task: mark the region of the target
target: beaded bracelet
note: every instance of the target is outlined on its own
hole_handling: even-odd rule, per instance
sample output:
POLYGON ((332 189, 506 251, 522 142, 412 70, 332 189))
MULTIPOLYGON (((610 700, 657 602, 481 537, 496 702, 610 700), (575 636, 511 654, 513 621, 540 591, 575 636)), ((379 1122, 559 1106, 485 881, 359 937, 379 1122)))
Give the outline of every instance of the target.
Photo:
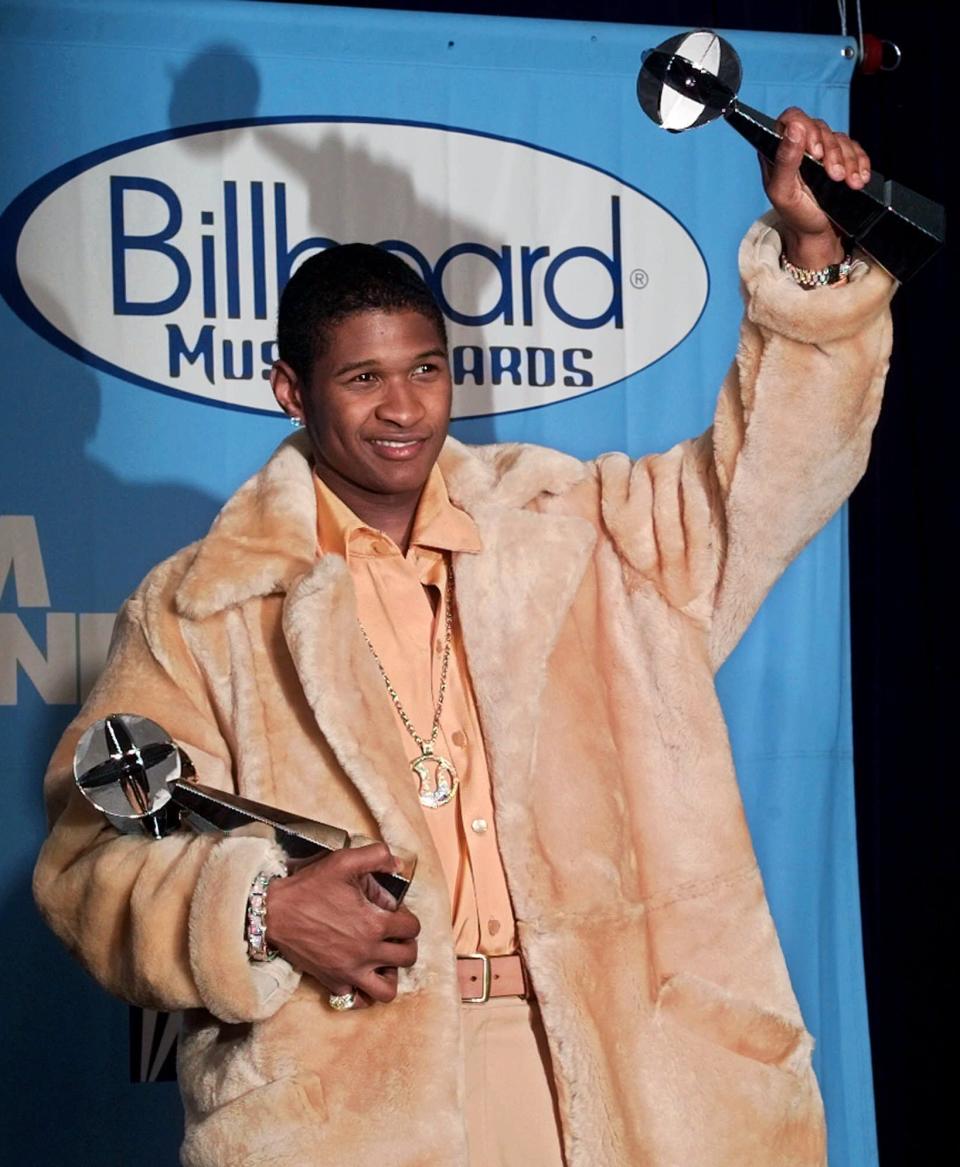
POLYGON ((259 872, 253 881, 247 901, 245 936, 249 960, 258 962, 274 960, 280 955, 279 950, 267 946, 266 938, 267 924, 267 892, 272 879, 284 877, 288 873, 284 871, 259 872))

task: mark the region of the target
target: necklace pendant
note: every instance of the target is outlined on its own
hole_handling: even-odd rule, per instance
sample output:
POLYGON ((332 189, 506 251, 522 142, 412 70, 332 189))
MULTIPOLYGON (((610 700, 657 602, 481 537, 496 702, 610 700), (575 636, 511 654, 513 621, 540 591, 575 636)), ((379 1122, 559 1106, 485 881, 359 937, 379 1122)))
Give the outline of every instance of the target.
POLYGON ((411 768, 417 776, 419 784, 419 800, 424 807, 435 809, 444 806, 452 800, 457 789, 459 779, 453 763, 442 755, 434 753, 432 743, 424 741, 422 753, 410 763, 411 768), (431 764, 435 768, 432 774, 428 768, 431 764))

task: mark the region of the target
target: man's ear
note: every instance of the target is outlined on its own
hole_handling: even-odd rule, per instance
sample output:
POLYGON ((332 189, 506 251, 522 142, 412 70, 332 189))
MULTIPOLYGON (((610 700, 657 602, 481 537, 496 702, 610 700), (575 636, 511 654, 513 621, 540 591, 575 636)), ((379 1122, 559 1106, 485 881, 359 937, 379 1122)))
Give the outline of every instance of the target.
POLYGON ((298 376, 289 364, 282 360, 278 360, 272 365, 270 380, 272 390, 275 398, 283 411, 292 419, 296 419, 302 423, 305 421, 300 382, 298 376))

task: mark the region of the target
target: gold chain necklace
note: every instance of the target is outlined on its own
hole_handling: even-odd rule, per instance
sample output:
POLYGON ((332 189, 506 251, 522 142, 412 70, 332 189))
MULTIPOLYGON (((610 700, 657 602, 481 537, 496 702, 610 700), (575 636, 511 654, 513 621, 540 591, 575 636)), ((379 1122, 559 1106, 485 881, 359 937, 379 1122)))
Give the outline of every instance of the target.
POLYGON ((439 731, 440 719, 445 696, 447 677, 452 641, 454 586, 452 564, 448 568, 445 598, 445 640, 442 658, 438 697, 429 739, 422 738, 415 729, 406 712, 362 623, 358 620, 360 630, 376 664, 401 721, 421 752, 410 763, 410 767, 417 776, 419 784, 419 800, 425 807, 436 808, 446 805, 454 796, 459 780, 455 766, 450 760, 434 751, 439 731), (431 764, 436 768, 432 775, 427 767, 431 764))

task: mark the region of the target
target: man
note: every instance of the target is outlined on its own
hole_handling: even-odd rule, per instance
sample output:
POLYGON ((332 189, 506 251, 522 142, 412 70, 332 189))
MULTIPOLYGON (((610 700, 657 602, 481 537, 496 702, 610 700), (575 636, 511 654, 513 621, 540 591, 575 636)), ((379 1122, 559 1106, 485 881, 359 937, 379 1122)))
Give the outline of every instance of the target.
POLYGON ((888 353, 890 280, 858 262, 844 287, 799 288, 840 275, 843 248, 796 172, 805 148, 854 188, 870 175, 858 146, 797 111, 786 111, 786 140, 766 181, 781 233, 757 224, 740 250, 748 310, 736 364, 722 387, 713 427, 700 439, 635 463, 615 454, 585 465, 559 453, 516 445, 472 450, 445 439, 451 392, 443 320, 422 284, 394 258, 367 248, 340 248, 304 263, 283 295, 273 387, 280 405, 306 428, 228 503, 206 538, 154 570, 125 608, 105 675, 57 750, 46 783, 53 829, 37 867, 35 894, 52 925, 106 987, 145 1005, 186 1011, 179 1070, 186 1111, 185 1165, 355 1164, 572 1166, 811 1167, 825 1160, 822 1112, 805 1031, 780 952, 747 833, 713 678, 777 575, 847 495, 864 468, 888 353), (96 717, 123 708, 157 719, 189 752, 203 781, 383 840, 285 874, 278 852, 263 840, 175 834, 159 842, 115 835, 70 788, 69 764, 79 732, 96 717), (401 847, 420 856, 407 904, 399 909, 369 879, 401 847))

